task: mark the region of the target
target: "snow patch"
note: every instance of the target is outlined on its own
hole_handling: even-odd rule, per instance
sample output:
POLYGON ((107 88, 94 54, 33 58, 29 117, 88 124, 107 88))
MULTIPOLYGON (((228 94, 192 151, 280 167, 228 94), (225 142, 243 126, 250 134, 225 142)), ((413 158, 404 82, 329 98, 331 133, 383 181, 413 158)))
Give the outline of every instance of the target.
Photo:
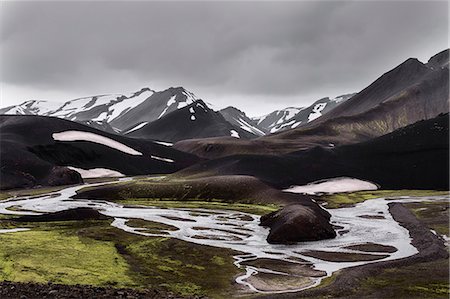
POLYGON ((149 123, 147 122, 142 122, 126 132, 123 134, 127 134, 137 130, 143 127, 147 124, 149 123))
POLYGON ((326 107, 327 103, 320 103, 315 105, 312 111, 308 117, 308 122, 310 122, 322 116, 322 115, 321 111, 326 107))
POLYGON ((234 130, 230 130, 231 137, 237 138, 241 138, 240 137, 238 132, 234 130))
POLYGON ((266 134, 265 133, 257 128, 253 126, 244 120, 245 119, 240 118, 238 119, 234 119, 237 121, 241 128, 251 133, 262 136, 266 134))
POLYGON ((191 121, 195 121, 196 119, 195 115, 191 115, 191 118, 190 116, 191 121))
POLYGON ((176 95, 173 96, 169 99, 167 103, 167 107, 171 106, 172 104, 176 103, 176 95))
POLYGON ((275 127, 271 128, 270 132, 273 133, 274 133, 284 128, 285 127, 289 127, 287 126, 293 125, 295 124, 295 120, 290 120, 292 121, 287 122, 275 127))
POLYGON ((151 154, 151 158, 154 159, 166 162, 173 163, 174 161, 174 160, 167 158, 160 157, 152 155, 151 154))
POLYGON ((154 141, 155 143, 170 147, 173 146, 173 143, 166 142, 160 141, 154 141))
POLYGON ((97 116, 98 117, 91 120, 93 121, 100 122, 104 120, 107 116, 107 112, 102 112, 101 114, 97 116))
POLYGON ((94 133, 81 131, 65 131, 58 133, 53 133, 52 136, 54 140, 59 141, 85 141, 92 142, 104 145, 115 149, 131 155, 142 155, 142 153, 135 150, 134 149, 114 140, 104 136, 99 135, 94 133))
POLYGON ((71 169, 77 172, 81 175, 82 178, 89 178, 108 177, 122 177, 125 175, 115 170, 113 170, 104 168, 84 169, 68 166, 67 168, 71 169))
POLYGON ((367 190, 377 190, 378 186, 370 182, 357 179, 353 178, 341 177, 343 178, 335 178, 327 180, 323 180, 311 183, 301 186, 294 186, 290 188, 283 190, 288 192, 308 194, 312 195, 320 193, 326 193, 330 194, 332 193, 351 192, 367 190))
POLYGON ((138 95, 126 98, 119 102, 110 106, 109 109, 111 116, 110 116, 108 121, 111 121, 128 111, 136 107, 153 95, 154 92, 150 90, 147 90, 138 95))

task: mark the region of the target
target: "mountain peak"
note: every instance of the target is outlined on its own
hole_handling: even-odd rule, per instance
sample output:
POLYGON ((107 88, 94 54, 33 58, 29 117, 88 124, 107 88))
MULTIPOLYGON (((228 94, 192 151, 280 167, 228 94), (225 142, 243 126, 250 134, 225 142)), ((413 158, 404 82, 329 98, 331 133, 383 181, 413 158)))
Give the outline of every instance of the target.
POLYGON ((427 63, 427 66, 429 66, 433 68, 437 68, 444 67, 449 64, 449 55, 450 49, 446 49, 442 51, 431 57, 427 63))

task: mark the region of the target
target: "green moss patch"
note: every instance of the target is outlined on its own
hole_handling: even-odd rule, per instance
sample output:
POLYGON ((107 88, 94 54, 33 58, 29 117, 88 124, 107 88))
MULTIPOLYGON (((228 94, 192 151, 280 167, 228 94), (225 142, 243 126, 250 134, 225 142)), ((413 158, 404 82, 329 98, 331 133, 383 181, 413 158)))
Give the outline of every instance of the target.
MULTIPOLYGON (((154 238, 131 234, 110 226, 110 221, 72 221, 45 223, 20 223, 20 227, 29 227, 33 230, 24 232, 0 234, 0 280, 47 283, 81 284, 104 286, 167 289, 182 295, 204 295, 214 298, 222 298, 235 292, 234 277, 241 271, 234 266, 232 256, 239 253, 227 249, 198 245, 171 238, 154 238)), ((154 222, 132 219, 129 224, 140 227, 144 225, 147 229, 171 229, 154 222)), ((8 228, 14 228, 14 222, 8 222, 8 228)))
POLYGON ((440 260, 432 262, 421 263, 405 267, 384 270, 381 274, 363 280, 358 293, 364 298, 364 294, 369 294, 375 298, 448 298, 450 293, 449 288, 449 275, 448 270, 449 264, 448 260, 440 260))
POLYGON ((450 206, 448 202, 422 202, 418 203, 409 203, 404 205, 411 210, 417 218, 430 228, 434 230, 441 235, 445 235, 449 236, 449 215, 450 217, 449 208, 450 206))
POLYGON ((379 190, 375 191, 365 191, 349 193, 342 193, 326 195, 321 196, 316 199, 320 202, 327 202, 327 208, 338 208, 343 207, 352 206, 358 203, 363 202, 370 199, 390 197, 407 196, 421 197, 424 196, 434 196, 447 195, 450 193, 447 191, 423 190, 379 190))
POLYGON ((77 236, 70 236, 57 231, 49 231, 34 230, 17 233, 0 234, 0 279, 21 282, 31 281, 44 283, 49 282, 67 284, 85 284, 105 286, 111 285, 121 287, 135 286, 128 274, 129 267, 123 257, 118 254, 112 242, 101 242, 93 240, 82 240, 77 236))
POLYGON ((199 208, 204 209, 230 210, 242 212, 259 215, 263 215, 277 210, 281 207, 275 204, 259 204, 229 203, 224 203, 219 200, 203 201, 199 201, 196 199, 179 201, 170 199, 171 198, 163 199, 152 199, 154 198, 144 199, 140 198, 138 199, 130 199, 117 201, 117 203, 127 205, 131 205, 154 206, 165 208, 182 208, 195 209, 199 208))

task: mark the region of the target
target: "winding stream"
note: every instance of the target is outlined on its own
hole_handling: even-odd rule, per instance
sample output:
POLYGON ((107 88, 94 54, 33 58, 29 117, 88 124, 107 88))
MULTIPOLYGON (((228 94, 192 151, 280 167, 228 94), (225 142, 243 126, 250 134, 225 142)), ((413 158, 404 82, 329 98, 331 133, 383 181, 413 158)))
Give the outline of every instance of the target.
MULTIPOLYGON (((280 293, 298 291, 318 285, 322 279, 341 269, 369 263, 403 258, 416 254, 418 249, 411 245, 410 233, 393 219, 388 210, 388 202, 407 202, 448 200, 447 196, 421 197, 401 197, 391 200, 382 198, 368 200, 350 208, 329 209, 332 223, 339 227, 336 239, 300 243, 293 245, 273 245, 266 242, 269 229, 259 226, 259 216, 246 213, 226 210, 194 209, 174 208, 170 209, 144 206, 127 206, 105 201, 70 198, 81 188, 106 184, 98 183, 72 187, 40 196, 26 196, 0 201, 0 214, 19 215, 36 215, 49 212, 55 212, 80 207, 90 207, 105 215, 114 217, 113 226, 128 232, 145 236, 170 236, 181 240, 198 244, 232 249, 244 253, 234 256, 236 266, 245 270, 245 274, 236 278, 236 282, 254 292, 280 293), (294 284, 280 289, 275 288, 261 288, 253 282, 255 277, 263 274, 293 276, 288 272, 268 267, 252 265, 252 261, 266 259, 292 263, 297 266, 306 267, 315 274, 308 278, 307 283, 303 283, 299 286, 294 284), (395 247, 396 252, 370 252, 371 256, 379 257, 378 261, 356 260, 342 262, 326 260, 306 254, 313 251, 340 253, 369 254, 358 250, 346 248, 350 245, 366 244, 368 242, 395 247), (177 230, 162 230, 155 233, 143 228, 132 227, 126 224, 130 218, 134 218, 166 224, 177 228, 177 230)), ((0 230, 0 233, 19 232, 26 229, 17 228, 10 230, 0 230)))

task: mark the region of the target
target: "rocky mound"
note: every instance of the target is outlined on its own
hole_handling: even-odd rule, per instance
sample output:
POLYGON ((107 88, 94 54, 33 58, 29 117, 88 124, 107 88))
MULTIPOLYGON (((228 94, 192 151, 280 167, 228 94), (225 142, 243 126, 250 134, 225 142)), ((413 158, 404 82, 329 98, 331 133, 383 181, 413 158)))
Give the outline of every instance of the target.
POLYGON ((336 233, 329 221, 329 214, 328 217, 323 213, 317 213, 307 207, 296 204, 290 204, 280 210, 268 214, 261 217, 261 221, 260 225, 265 226, 270 228, 270 232, 267 238, 267 242, 274 244, 288 244, 298 242, 322 240, 336 237, 336 233))

